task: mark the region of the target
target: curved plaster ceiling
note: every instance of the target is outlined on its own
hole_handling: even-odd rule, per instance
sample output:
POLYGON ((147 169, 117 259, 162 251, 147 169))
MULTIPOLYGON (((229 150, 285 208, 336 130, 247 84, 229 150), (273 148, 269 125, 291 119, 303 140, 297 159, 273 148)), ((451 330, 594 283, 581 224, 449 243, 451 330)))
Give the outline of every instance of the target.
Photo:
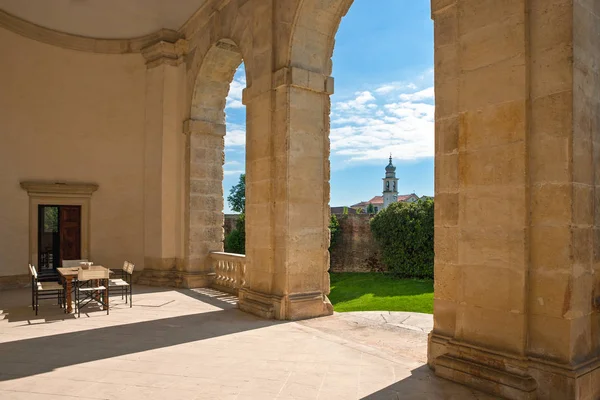
POLYGON ((87 37, 107 39, 119 39, 134 38, 153 33, 163 28, 175 30, 179 29, 207 0, 0 0, 0 9, 8 13, 37 25, 61 32, 87 37))

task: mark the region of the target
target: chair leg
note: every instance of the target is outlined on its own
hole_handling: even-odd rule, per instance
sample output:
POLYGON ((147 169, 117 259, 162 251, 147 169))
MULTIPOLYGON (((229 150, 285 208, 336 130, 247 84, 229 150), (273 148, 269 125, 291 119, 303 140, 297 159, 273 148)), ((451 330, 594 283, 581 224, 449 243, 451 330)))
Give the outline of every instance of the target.
POLYGON ((129 305, 130 303, 130 309, 132 306, 132 285, 130 282, 129 290, 130 300, 129 305))
POLYGON ((36 290, 35 301, 35 313, 36 317, 38 315, 39 305, 39 294, 36 290))

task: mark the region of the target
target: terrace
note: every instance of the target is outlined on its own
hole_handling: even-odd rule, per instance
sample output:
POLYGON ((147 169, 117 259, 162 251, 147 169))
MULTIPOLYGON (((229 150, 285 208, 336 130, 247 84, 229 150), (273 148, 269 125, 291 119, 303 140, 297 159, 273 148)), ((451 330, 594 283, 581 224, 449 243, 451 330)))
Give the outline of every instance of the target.
POLYGON ((134 305, 131 309, 117 295, 111 296, 111 314, 92 307, 80 318, 64 313, 50 300, 42 301, 37 318, 30 309, 30 289, 0 291, 0 388, 0 399, 61 399, 71 397, 97 399, 310 399, 485 399, 490 398, 467 388, 436 377, 426 365, 427 334, 432 326, 432 319, 416 314, 349 313, 296 322, 265 320, 237 310, 237 297, 214 289, 167 289, 136 286, 133 297, 134 305))

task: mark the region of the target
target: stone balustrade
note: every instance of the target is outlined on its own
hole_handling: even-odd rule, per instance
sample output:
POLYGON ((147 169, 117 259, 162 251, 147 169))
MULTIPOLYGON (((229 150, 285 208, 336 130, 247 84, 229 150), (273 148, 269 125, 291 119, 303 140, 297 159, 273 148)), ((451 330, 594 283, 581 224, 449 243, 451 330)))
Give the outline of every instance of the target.
POLYGON ((233 294, 237 295, 240 288, 242 288, 245 284, 246 262, 245 255, 221 252, 210 252, 210 259, 215 275, 212 285, 215 289, 221 290, 233 294))

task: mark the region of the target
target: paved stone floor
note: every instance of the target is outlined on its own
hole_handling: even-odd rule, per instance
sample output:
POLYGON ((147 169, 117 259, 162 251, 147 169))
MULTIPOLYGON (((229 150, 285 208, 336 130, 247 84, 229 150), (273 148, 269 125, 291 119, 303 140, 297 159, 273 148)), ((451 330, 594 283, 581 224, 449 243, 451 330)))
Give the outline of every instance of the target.
POLYGON ((183 290, 137 287, 132 309, 117 296, 113 297, 110 315, 93 308, 79 318, 65 314, 50 300, 41 302, 40 315, 36 317, 29 306, 30 290, 0 291, 0 399, 156 399, 450 399, 463 400, 492 398, 485 395, 435 377, 426 366, 426 332, 431 329, 431 316, 403 313, 349 313, 300 322, 280 322, 263 320, 237 310, 236 298, 209 289, 183 290))

